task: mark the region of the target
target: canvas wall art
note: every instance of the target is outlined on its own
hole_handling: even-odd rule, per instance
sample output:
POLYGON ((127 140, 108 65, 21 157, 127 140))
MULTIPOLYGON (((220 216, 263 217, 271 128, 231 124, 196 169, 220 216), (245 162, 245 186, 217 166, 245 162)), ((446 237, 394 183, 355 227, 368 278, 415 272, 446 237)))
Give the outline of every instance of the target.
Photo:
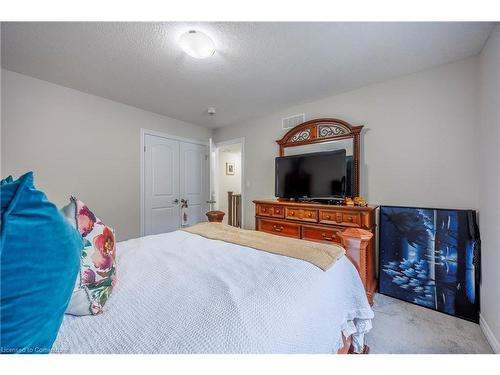
POLYGON ((379 265, 379 292, 409 302, 472 321, 478 322, 479 314, 479 290, 480 240, 475 211, 425 208, 382 206, 380 210, 379 265))

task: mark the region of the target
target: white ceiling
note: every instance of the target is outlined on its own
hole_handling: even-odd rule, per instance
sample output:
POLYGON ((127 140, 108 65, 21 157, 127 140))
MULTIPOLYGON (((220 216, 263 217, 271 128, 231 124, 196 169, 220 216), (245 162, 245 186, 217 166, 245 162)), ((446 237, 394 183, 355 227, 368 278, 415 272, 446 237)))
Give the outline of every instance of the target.
POLYGON ((208 23, 4 23, 2 25, 2 64, 4 68, 182 120, 214 128, 233 124, 301 103, 460 59, 479 53, 492 29, 493 23, 208 23), (214 41, 218 50, 215 55, 204 60, 197 60, 185 54, 177 44, 178 35, 190 29, 205 31, 214 41), (210 117, 205 110, 212 105, 218 110, 216 116, 210 117))

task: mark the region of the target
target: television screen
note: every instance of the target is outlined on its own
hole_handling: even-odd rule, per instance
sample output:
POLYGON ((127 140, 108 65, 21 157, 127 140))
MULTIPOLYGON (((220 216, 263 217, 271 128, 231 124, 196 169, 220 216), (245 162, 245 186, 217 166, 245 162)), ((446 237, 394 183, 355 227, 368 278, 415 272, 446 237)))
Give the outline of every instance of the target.
POLYGON ((331 151, 281 157, 277 157, 275 163, 275 196, 282 198, 344 198, 346 195, 346 174, 347 170, 346 155, 346 150, 331 151))

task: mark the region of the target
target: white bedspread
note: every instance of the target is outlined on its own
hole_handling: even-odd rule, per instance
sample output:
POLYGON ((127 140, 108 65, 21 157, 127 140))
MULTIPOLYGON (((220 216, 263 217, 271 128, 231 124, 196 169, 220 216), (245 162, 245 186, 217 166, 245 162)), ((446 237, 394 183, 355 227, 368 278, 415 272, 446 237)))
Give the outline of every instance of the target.
POLYGON ((370 330, 373 313, 368 303, 358 274, 348 259, 344 256, 326 273, 307 262, 205 238, 180 231, 170 233, 145 237, 119 243, 117 247, 117 268, 118 282, 101 315, 77 317, 66 315, 53 348, 53 352, 66 353, 335 353, 342 346, 341 331, 345 336, 352 334, 357 350, 361 349, 364 334, 370 330))

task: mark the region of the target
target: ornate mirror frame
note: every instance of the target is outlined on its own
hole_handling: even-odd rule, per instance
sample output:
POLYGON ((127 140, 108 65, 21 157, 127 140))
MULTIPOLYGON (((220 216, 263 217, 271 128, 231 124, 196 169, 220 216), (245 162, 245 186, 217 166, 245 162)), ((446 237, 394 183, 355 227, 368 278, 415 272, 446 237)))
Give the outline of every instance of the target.
POLYGON ((343 120, 332 118, 322 118, 310 120, 298 125, 291 129, 284 135, 282 139, 276 141, 279 146, 279 156, 284 156, 285 152, 285 148, 310 144, 329 142, 333 140, 353 139, 353 161, 352 165, 353 181, 353 196, 359 196, 360 174, 359 168, 360 150, 360 134, 363 126, 354 126, 343 120))

